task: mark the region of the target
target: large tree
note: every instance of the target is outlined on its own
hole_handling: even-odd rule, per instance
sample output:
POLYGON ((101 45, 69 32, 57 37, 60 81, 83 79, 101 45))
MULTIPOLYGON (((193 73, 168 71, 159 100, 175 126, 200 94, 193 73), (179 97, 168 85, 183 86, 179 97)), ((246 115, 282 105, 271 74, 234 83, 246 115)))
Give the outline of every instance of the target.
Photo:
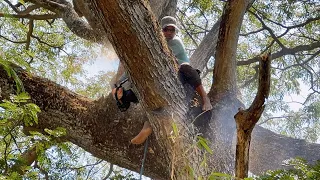
MULTIPOLYGON (((149 121, 154 129, 150 141, 150 147, 145 166, 145 174, 151 177, 163 179, 186 176, 185 170, 188 166, 201 174, 208 174, 213 171, 233 173, 234 167, 234 140, 236 126, 234 116, 244 106, 241 100, 238 81, 245 82, 243 89, 247 90, 255 86, 246 84, 256 80, 255 68, 260 57, 253 55, 272 49, 274 82, 280 70, 297 66, 301 68, 294 73, 305 70, 307 75, 301 75, 302 79, 310 80, 310 86, 313 91, 310 96, 314 111, 318 110, 316 94, 319 94, 319 69, 312 69, 318 55, 320 44, 317 36, 309 36, 310 31, 316 33, 315 26, 319 23, 320 15, 301 17, 301 21, 290 24, 283 18, 276 22, 268 17, 268 13, 263 11, 270 4, 246 0, 228 1, 221 17, 211 17, 217 21, 208 28, 204 28, 199 40, 190 35, 198 29, 184 29, 186 34, 194 44, 195 49, 191 58, 193 66, 207 72, 206 66, 214 55, 214 66, 211 75, 214 80, 210 85, 209 96, 214 107, 211 116, 191 123, 199 112, 196 107, 189 110, 189 102, 193 93, 185 91, 178 79, 175 62, 161 34, 158 19, 166 15, 174 15, 176 11, 177 1, 150 1, 131 1, 75 0, 71 3, 64 0, 30 0, 23 4, 13 5, 10 1, 5 0, 4 11, 0 15, 10 21, 14 18, 21 19, 21 28, 27 32, 24 41, 16 38, 24 32, 15 32, 10 35, 10 31, 0 34, 2 38, 8 42, 23 44, 21 59, 29 64, 19 64, 26 67, 34 66, 36 70, 31 70, 41 75, 42 65, 37 61, 39 57, 50 63, 48 56, 62 59, 54 63, 64 62, 63 57, 56 57, 50 49, 43 50, 44 54, 38 57, 34 54, 37 43, 58 49, 58 52, 68 54, 71 50, 63 50, 62 45, 54 47, 50 43, 61 39, 46 34, 35 28, 45 22, 52 26, 57 26, 53 20, 61 18, 69 29, 76 35, 91 42, 99 43, 111 49, 111 45, 128 73, 140 103, 132 106, 127 112, 121 113, 110 95, 94 100, 75 93, 41 76, 33 75, 18 67, 13 67, 21 80, 26 92, 30 95, 32 102, 38 105, 42 111, 38 113, 39 121, 36 125, 24 127, 25 131, 32 130, 41 132, 45 129, 65 128, 67 133, 62 140, 72 142, 97 157, 131 170, 139 172, 143 146, 135 146, 127 142, 140 131, 144 121, 149 121), (206 168, 199 169, 205 153, 194 147, 199 133, 208 140, 213 153, 206 161, 206 168), (238 46, 240 29, 248 43, 256 43, 256 48, 251 55, 242 52, 243 46, 238 46), (266 36, 263 40, 249 35, 261 32, 266 36), (243 27, 244 19, 249 19, 255 23, 243 27), (252 32, 248 30, 255 25, 260 28, 252 32), (298 42, 285 41, 289 37, 298 42), (275 32, 282 27, 285 32, 275 32), (240 62, 239 58, 248 58, 240 62), (238 74, 245 74, 237 79, 238 74), (174 130, 177 125, 178 133, 174 130), (257 48, 261 52, 254 52, 257 48), (288 59, 285 55, 291 55, 288 59)), ((253 131, 250 156, 250 171, 256 174, 272 169, 282 168, 282 161, 299 156, 313 162, 320 158, 319 145, 281 135, 258 126, 253 131)), ((10 95, 16 92, 15 80, 9 77, 5 66, 1 66, 0 80, 1 88, 1 99, 10 99, 10 95)), ((301 11, 313 9, 317 2, 311 2, 301 8, 299 3, 287 2, 301 11)), ((201 14, 209 13, 208 7, 202 7, 204 1, 193 1, 192 6, 201 8, 201 14)), ((48 76, 52 75, 59 81, 59 68, 54 72, 46 72, 48 76)), ((8 58, 12 53, 10 48, 2 47, 8 58)), ((189 13, 196 16, 184 9, 178 9, 181 14, 189 13)), ((67 57, 72 62, 77 61, 77 56, 67 57)), ((63 75, 70 78, 65 84, 72 83, 69 73, 63 75)), ((188 22, 193 20, 182 21, 185 16, 179 16, 182 22, 188 22)), ((32 156, 29 164, 35 160, 36 156, 32 156)), ((283 8, 289 14, 291 10, 283 8)), ((281 6, 281 2, 273 1, 281 6)), ((276 89, 270 91, 275 93, 276 89)))

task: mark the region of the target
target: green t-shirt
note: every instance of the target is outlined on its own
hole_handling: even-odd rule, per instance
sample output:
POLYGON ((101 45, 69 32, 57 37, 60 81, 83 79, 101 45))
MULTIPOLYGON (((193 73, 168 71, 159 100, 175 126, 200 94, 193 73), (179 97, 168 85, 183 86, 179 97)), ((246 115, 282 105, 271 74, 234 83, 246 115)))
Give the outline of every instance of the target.
POLYGON ((178 37, 176 36, 172 39, 167 41, 169 48, 170 48, 177 59, 178 60, 178 64, 181 65, 183 63, 189 63, 190 61, 188 57, 184 46, 181 39, 178 37))

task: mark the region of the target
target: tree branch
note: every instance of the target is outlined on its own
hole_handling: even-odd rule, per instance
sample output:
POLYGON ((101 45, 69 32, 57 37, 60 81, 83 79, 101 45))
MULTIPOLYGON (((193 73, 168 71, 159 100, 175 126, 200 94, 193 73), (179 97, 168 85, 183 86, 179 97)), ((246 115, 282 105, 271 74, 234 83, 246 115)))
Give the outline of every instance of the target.
POLYGON ((10 42, 20 44, 27 43, 27 40, 23 41, 15 41, 8 38, 4 36, 0 35, 0 37, 10 42))
POLYGON ((237 127, 237 134, 236 157, 236 163, 235 167, 236 171, 236 178, 244 178, 248 177, 249 165, 249 153, 251 137, 251 133, 255 125, 258 121, 264 109, 264 101, 268 98, 270 89, 271 65, 271 59, 270 54, 262 57, 261 58, 259 69, 259 84, 257 94, 253 102, 249 108, 245 110, 240 110, 235 116, 237 127))
POLYGON ((110 167, 108 172, 107 175, 101 180, 107 180, 110 176, 113 171, 113 167, 114 165, 110 163, 110 167))
MULTIPOLYGON (((272 59, 275 59, 289 54, 292 55, 296 54, 298 52, 312 50, 320 47, 320 41, 318 42, 312 43, 307 45, 303 45, 297 46, 292 48, 282 49, 279 51, 271 55, 272 59)), ((259 56, 256 56, 256 57, 249 59, 245 61, 239 61, 237 62, 237 66, 241 66, 250 64, 255 63, 259 61, 259 56)))
POLYGON ((262 31, 266 29, 264 28, 260 28, 262 29, 258 29, 258 30, 247 33, 243 34, 240 33, 240 36, 249 36, 249 35, 257 33, 262 31))
MULTIPOLYGON (((219 28, 221 20, 221 16, 213 26, 209 32, 202 40, 198 47, 195 51, 190 58, 190 62, 193 67, 200 70, 201 71, 205 68, 210 58, 216 54, 216 47, 218 40, 218 36, 219 28)), ((250 0, 249 3, 249 5, 247 9, 251 6, 254 1, 255 0, 250 0)))
POLYGON ((3 0, 17 13, 19 13, 19 11, 16 6, 15 6, 8 0, 3 0))
POLYGON ((320 159, 320 144, 309 143, 304 140, 291 138, 278 134, 266 129, 256 125, 252 133, 252 138, 250 150, 250 161, 249 168, 252 173, 256 175, 262 174, 268 170, 274 170, 285 169, 286 167, 282 166, 282 162, 286 160, 298 157, 305 159, 308 163, 313 164, 320 159), (278 162, 280 163, 273 163, 278 162), (272 158, 272 160, 269 159, 272 158))
POLYGON ((50 14, 36 15, 24 14, 26 15, 14 14, 9 14, 1 13, 0 11, 0 17, 15 18, 24 18, 34 20, 43 20, 54 19, 59 17, 59 15, 55 14, 50 14))
POLYGON ((27 42, 26 46, 26 50, 29 50, 29 47, 31 42, 31 38, 33 31, 34 24, 32 19, 31 21, 30 19, 29 24, 29 30, 27 34, 27 37, 26 44, 27 42))
MULTIPOLYGON (((195 45, 197 47, 198 47, 198 43, 197 42, 193 37, 186 27, 182 22, 181 24, 186 33, 195 45)), ((182 21, 180 18, 178 19, 181 21, 182 21)))
POLYGON ((273 32, 271 28, 269 28, 259 16, 252 11, 250 10, 247 11, 249 12, 255 16, 260 22, 264 30, 265 28, 269 33, 271 36, 277 43, 282 49, 286 49, 286 48, 280 41, 273 32))
POLYGON ((162 17, 167 16, 174 16, 176 15, 177 5, 178 0, 150 0, 150 5, 152 9, 153 12, 159 21, 162 17))
POLYGON ((93 29, 88 23, 88 22, 81 18, 74 9, 71 3, 65 0, 57 0, 53 1, 45 0, 30 0, 30 2, 56 13, 57 15, 63 19, 71 31, 80 37, 90 41, 93 42, 106 43, 107 41, 105 34, 101 34, 101 32, 94 30, 93 29))
POLYGON ((220 27, 221 17, 213 26, 209 32, 203 39, 196 50, 195 51, 190 58, 190 62, 193 67, 200 70, 201 72, 206 67, 207 63, 211 56, 212 56, 215 54, 216 50, 215 46, 216 46, 218 39, 219 25, 220 27))
POLYGON ((259 126, 265 123, 266 123, 271 120, 276 119, 290 118, 294 117, 292 116, 280 116, 278 117, 271 117, 267 119, 262 122, 257 124, 259 126))
POLYGON ((19 15, 26 15, 31 13, 32 11, 40 8, 40 6, 36 5, 30 5, 32 6, 28 6, 25 10, 18 12, 19 15))
POLYGON ((21 175, 22 175, 26 172, 22 169, 24 165, 25 166, 29 166, 36 160, 37 156, 36 150, 36 146, 33 147, 27 150, 22 154, 21 155, 22 162, 17 163, 12 166, 12 169, 17 172, 21 175))

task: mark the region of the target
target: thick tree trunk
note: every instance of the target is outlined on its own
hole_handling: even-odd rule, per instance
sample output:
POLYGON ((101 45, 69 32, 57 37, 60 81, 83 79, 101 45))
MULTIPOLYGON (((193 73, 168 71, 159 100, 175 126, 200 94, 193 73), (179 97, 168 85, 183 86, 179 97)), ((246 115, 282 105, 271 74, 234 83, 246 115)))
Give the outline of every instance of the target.
POLYGON ((139 102, 145 111, 161 149, 165 152, 166 161, 171 163, 171 178, 183 179, 186 164, 194 168, 200 164, 195 153, 190 156, 191 160, 183 158, 181 153, 176 153, 185 151, 191 142, 191 131, 188 130, 187 121, 187 108, 185 100, 185 92, 180 82, 177 77, 177 70, 174 58, 169 50, 165 41, 158 23, 155 17, 151 12, 149 4, 145 1, 120 1, 107 3, 103 0, 96 0, 96 12, 108 34, 108 38, 116 51, 121 62, 127 70, 136 93, 139 98, 139 102), (174 141, 170 138, 172 130, 173 123, 178 127, 180 134, 174 141))
POLYGON ((234 0, 226 3, 220 24, 219 37, 215 59, 214 72, 214 84, 211 88, 209 94, 211 99, 214 103, 213 116, 209 122, 209 126, 202 122, 202 128, 207 138, 211 140, 213 144, 212 146, 214 153, 214 158, 212 158, 211 163, 216 169, 216 170, 226 172, 233 174, 234 154, 232 146, 232 139, 235 132, 235 127, 234 116, 236 113, 238 108, 244 106, 239 101, 237 96, 236 73, 236 56, 237 44, 241 25, 244 14, 251 1, 247 0, 234 0), (217 162, 223 162, 224 165, 218 164, 214 164, 217 162))
POLYGON ((151 7, 153 12, 158 19, 159 21, 162 17, 167 16, 175 16, 177 9, 177 0, 150 0, 150 5, 151 7))

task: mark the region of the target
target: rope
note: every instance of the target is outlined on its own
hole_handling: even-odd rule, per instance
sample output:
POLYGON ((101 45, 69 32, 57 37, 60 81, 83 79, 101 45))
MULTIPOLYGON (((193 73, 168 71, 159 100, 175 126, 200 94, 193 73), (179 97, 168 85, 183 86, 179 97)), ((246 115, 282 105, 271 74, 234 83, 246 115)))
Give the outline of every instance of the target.
POLYGON ((192 123, 194 123, 200 116, 209 111, 212 111, 210 110, 212 109, 208 110, 202 112, 193 119, 192 123))
POLYGON ((144 165, 146 157, 148 146, 148 137, 145 142, 144 153, 141 167, 140 174, 140 180, 142 179, 142 175, 144 170, 144 165))

